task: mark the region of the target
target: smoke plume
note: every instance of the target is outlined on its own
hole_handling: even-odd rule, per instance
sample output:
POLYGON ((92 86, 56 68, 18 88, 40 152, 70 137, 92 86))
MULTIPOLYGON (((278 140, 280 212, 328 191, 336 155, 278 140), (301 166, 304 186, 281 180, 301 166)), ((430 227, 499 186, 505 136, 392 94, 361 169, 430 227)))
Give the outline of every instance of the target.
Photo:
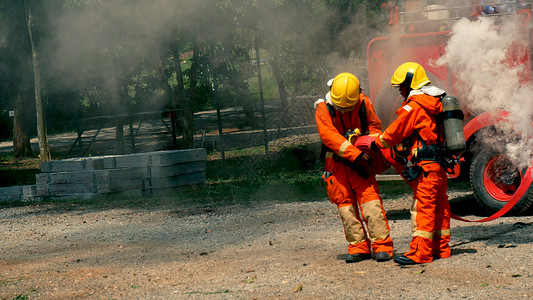
POLYGON ((461 20, 454 25, 446 50, 446 54, 437 61, 436 65, 446 65, 457 79, 454 83, 459 90, 463 109, 476 115, 486 112, 505 110, 509 112, 508 123, 497 125, 507 136, 485 136, 483 142, 493 144, 504 141, 506 150, 515 163, 522 167, 530 165, 533 145, 533 104, 530 98, 533 93, 533 85, 527 76, 530 70, 529 57, 527 38, 518 18, 509 17, 503 20, 501 24, 495 25, 496 18, 481 18, 477 21, 461 20), (510 133, 516 134, 516 139, 509 140, 510 133))

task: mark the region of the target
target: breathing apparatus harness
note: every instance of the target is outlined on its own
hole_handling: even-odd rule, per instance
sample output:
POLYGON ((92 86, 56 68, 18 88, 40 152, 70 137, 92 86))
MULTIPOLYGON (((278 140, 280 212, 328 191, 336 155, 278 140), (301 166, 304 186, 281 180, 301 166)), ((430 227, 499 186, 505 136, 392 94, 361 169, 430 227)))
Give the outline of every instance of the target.
MULTIPOLYGON (((446 125, 444 121, 450 119, 460 120, 462 122, 464 115, 462 111, 455 109, 457 110, 445 111, 435 116, 437 127, 437 137, 436 144, 428 146, 416 129, 411 137, 417 137, 422 147, 415 150, 410 161, 414 164, 407 166, 407 159, 403 158, 405 162, 404 165, 404 170, 402 173, 408 181, 412 181, 419 177, 423 170, 422 165, 437 163, 441 165, 448 174, 455 174, 455 165, 459 163, 458 154, 463 151, 453 151, 448 148, 443 133, 446 125)), ((446 94, 445 93, 439 96, 441 102, 445 98, 446 94)))
MULTIPOLYGON (((360 176, 366 179, 370 176, 367 171, 360 165, 355 162, 352 162, 346 159, 339 156, 331 149, 324 144, 322 144, 320 156, 321 160, 325 161, 326 152, 333 152, 333 160, 336 162, 340 161, 344 163, 351 168, 360 176)), ((369 133, 367 116, 365 103, 363 98, 361 104, 357 112, 361 123, 360 130, 360 135, 368 135, 369 133)), ((349 139, 351 135, 355 134, 355 132, 352 128, 347 129, 342 119, 340 117, 342 128, 345 133, 344 135, 346 139, 349 139)), ((336 115, 336 111, 333 105, 326 101, 325 103, 329 113, 333 121, 336 115)), ((354 111, 350 111, 350 120, 352 112, 354 111)))
MULTIPOLYGON (((428 146, 424 140, 419 136, 418 132, 415 131, 414 135, 418 136, 420 144, 423 148, 418 148, 416 152, 411 158, 412 166, 404 166, 405 171, 401 171, 408 181, 414 180, 423 172, 422 165, 437 163, 443 167, 448 174, 455 174, 454 166, 459 163, 459 159, 452 154, 448 150, 445 145, 437 144, 430 145, 428 146)), ((438 141, 440 141, 440 137, 438 137, 438 141)))

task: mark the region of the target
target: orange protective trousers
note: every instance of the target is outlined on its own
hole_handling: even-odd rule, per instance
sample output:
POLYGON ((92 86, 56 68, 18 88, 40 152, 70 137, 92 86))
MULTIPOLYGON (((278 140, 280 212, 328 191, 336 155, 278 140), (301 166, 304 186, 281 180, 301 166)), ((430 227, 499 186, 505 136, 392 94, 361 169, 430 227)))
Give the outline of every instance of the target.
POLYGON ((335 162, 330 155, 326 155, 326 170, 330 170, 331 174, 328 178, 324 178, 327 188, 329 198, 332 203, 336 204, 343 224, 346 239, 349 243, 348 248, 348 254, 354 254, 359 253, 366 254, 370 254, 370 248, 375 252, 385 252, 392 256, 393 254, 393 242, 390 236, 390 230, 379 192, 377 181, 373 175, 366 179, 362 178, 353 170, 341 162, 335 162))
POLYGON ((450 206, 448 202, 447 189, 447 175, 445 171, 439 164, 433 162, 424 166, 424 171, 412 184, 414 195, 411 209, 412 239, 410 243, 410 251, 404 255, 418 263, 425 263, 432 262, 434 258, 443 258, 450 257, 451 253, 449 245, 450 239, 450 206))

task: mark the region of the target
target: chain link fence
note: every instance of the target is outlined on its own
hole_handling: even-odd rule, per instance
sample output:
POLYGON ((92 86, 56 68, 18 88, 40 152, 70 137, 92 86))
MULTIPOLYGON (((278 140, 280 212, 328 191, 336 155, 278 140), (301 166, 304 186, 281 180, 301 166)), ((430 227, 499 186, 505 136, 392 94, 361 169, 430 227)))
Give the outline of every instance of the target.
POLYGON ((290 100, 288 107, 283 108, 280 100, 272 100, 265 102, 264 109, 258 105, 254 108, 255 117, 262 120, 255 123, 260 124, 262 128, 246 129, 240 129, 235 126, 241 124, 245 117, 243 107, 234 107, 226 109, 220 111, 220 120, 213 119, 217 116, 214 112, 197 114, 195 118, 195 126, 197 132, 201 132, 198 146, 207 148, 211 158, 220 161, 221 171, 231 172, 249 176, 258 176, 265 170, 269 168, 286 168, 290 166, 276 165, 277 161, 297 160, 292 163, 312 165, 319 157, 321 144, 314 117, 314 102, 320 97, 316 96, 299 96, 290 100), (222 134, 213 127, 219 121, 222 127, 222 134))

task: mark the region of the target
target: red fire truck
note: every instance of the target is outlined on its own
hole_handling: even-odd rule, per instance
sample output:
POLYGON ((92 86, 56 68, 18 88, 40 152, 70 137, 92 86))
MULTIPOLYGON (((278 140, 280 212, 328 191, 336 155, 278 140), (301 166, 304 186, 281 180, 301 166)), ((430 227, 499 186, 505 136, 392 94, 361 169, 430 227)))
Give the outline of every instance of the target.
MULTIPOLYGON (((527 66, 527 70, 520 80, 527 81, 533 80, 531 65, 533 33, 533 24, 531 20, 532 4, 521 1, 490 0, 486 1, 464 0, 434 1, 427 0, 411 1, 397 0, 382 4, 391 28, 391 35, 373 38, 367 48, 368 89, 378 115, 382 119, 384 129, 396 118, 395 113, 403 101, 398 91, 390 86, 390 79, 395 69, 404 62, 413 61, 422 65, 433 84, 446 90, 461 101, 462 95, 458 77, 446 66, 436 66, 433 62, 444 55, 455 22, 463 18, 468 18, 473 21, 484 17, 499 18, 513 14, 521 18, 522 27, 529 39, 523 51, 509 51, 509 53, 520 53, 506 59, 508 63, 522 64, 527 66)), ((526 167, 519 167, 507 154, 505 150, 506 144, 521 133, 501 131, 509 126, 499 126, 508 121, 509 111, 499 110, 474 114, 465 110, 464 128, 467 150, 461 155, 461 163, 450 177, 469 180, 477 201, 486 212, 491 213, 509 209, 513 214, 521 214, 533 210, 533 190, 532 179, 533 167, 530 161, 526 167), (499 143, 481 144, 480 136, 488 132, 505 138, 499 143)), ((531 152, 531 148, 523 150, 531 152)))

